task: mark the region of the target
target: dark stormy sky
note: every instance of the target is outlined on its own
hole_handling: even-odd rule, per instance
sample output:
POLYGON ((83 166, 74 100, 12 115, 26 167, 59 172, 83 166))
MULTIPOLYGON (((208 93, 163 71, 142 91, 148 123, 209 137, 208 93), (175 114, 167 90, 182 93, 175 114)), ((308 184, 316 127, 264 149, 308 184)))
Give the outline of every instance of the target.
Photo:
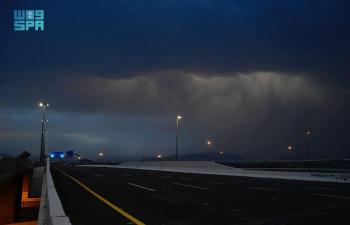
POLYGON ((175 116, 178 112, 182 114, 180 137, 180 153, 201 152, 207 151, 205 143, 207 137, 213 138, 214 144, 210 151, 223 151, 239 155, 246 159, 282 159, 288 157, 286 146, 290 144, 295 147, 294 157, 303 158, 306 151, 305 129, 312 129, 311 150, 312 157, 335 158, 350 158, 350 32, 349 1, 297 0, 143 0, 74 0, 46 1, 40 0, 1 0, 0 9, 0 153, 15 154, 25 150, 37 155, 40 143, 40 112, 37 106, 38 100, 45 100, 51 104, 49 111, 49 150, 73 149, 85 156, 95 156, 100 150, 109 156, 152 156, 159 153, 172 154, 175 149, 175 116), (13 9, 45 9, 45 32, 13 32, 13 9))

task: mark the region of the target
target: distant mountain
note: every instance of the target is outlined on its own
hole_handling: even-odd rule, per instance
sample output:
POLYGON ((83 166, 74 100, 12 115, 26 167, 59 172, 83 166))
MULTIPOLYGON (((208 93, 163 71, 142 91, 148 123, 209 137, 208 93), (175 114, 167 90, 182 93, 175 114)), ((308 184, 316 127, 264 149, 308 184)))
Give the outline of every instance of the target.
POLYGON ((98 165, 100 164, 107 165, 105 164, 110 165, 116 165, 120 164, 120 161, 102 161, 86 159, 80 159, 82 160, 78 160, 80 161, 76 163, 78 164, 85 165, 98 165))
MULTIPOLYGON (((178 158, 179 161, 238 161, 243 159, 240 156, 228 153, 222 152, 205 152, 203 153, 192 153, 183 155, 179 155, 178 158)), ((175 159, 175 155, 172 155, 168 156, 164 156, 160 159, 156 157, 146 157, 140 160, 143 161, 155 161, 159 160, 170 161, 174 161, 175 159)))
POLYGON ((0 157, 13 157, 13 156, 8 154, 2 153, 0 151, 0 157))

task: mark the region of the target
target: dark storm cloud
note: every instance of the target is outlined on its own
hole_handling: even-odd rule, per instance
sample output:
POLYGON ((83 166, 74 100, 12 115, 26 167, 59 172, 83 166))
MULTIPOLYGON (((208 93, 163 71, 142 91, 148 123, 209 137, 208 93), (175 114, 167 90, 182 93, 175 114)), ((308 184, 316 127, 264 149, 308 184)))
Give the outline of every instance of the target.
POLYGON ((287 74, 272 72, 256 72, 248 74, 234 74, 230 75, 212 74, 206 77, 199 73, 191 73, 180 71, 158 71, 136 74, 130 78, 120 78, 102 77, 94 75, 71 76, 69 80, 64 77, 42 77, 34 82, 31 77, 10 79, 2 84, 1 95, 2 105, 11 108, 33 108, 33 102, 43 98, 55 105, 55 109, 62 112, 67 111, 87 113, 153 115, 166 114, 186 111, 191 112, 198 110, 201 106, 208 106, 219 111, 229 106, 233 109, 241 104, 248 108, 250 103, 254 107, 274 102, 287 105, 291 102, 310 103, 318 103, 326 101, 324 94, 326 87, 304 78, 302 74, 287 74))
MULTIPOLYGON (((318 146, 314 156, 347 156, 346 147, 341 146, 348 141, 344 138, 349 134, 348 123, 344 116, 350 111, 343 105, 344 99, 339 100, 341 93, 333 93, 327 86, 323 86, 297 74, 284 74, 273 72, 258 72, 247 74, 202 76, 194 73, 186 73, 179 71, 161 71, 153 73, 139 74, 131 78, 122 78, 118 79, 88 75, 76 77, 67 81, 59 78, 43 88, 52 106, 50 114, 50 149, 78 149, 87 155, 92 155, 100 148, 112 155, 153 155, 158 152, 171 153, 173 149, 174 119, 176 113, 181 112, 184 117, 182 125, 182 153, 187 152, 205 151, 204 143, 207 136, 213 137, 215 141, 215 148, 241 155, 247 158, 282 158, 286 156, 285 147, 289 142, 296 146, 299 157, 304 157, 303 131, 308 128, 312 127, 318 146), (327 117, 334 117, 330 121, 327 117), (328 127, 332 127, 331 133, 328 127), (71 114, 66 111, 75 112, 71 114)), ((37 132, 34 127, 40 128, 31 122, 36 120, 35 112, 16 111, 5 111, 2 115, 3 124, 0 129, 4 131, 2 143, 11 143, 11 140, 32 140, 25 143, 35 143, 39 137, 32 134, 28 137, 29 131, 37 132), (28 129, 15 132, 17 128, 24 126, 28 129)), ((24 96, 31 103, 35 102, 40 94, 40 83, 29 88, 23 85, 15 87, 19 96, 24 96)), ((21 105, 20 99, 14 97, 13 101, 21 105)))

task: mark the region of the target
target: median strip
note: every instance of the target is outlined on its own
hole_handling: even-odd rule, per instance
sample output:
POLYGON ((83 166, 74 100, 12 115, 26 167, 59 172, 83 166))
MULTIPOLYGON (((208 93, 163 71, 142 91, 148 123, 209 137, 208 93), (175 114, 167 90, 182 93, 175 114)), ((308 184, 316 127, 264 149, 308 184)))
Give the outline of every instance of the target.
POLYGON ((142 222, 129 214, 106 199, 98 194, 88 187, 75 178, 61 170, 62 169, 54 168, 56 169, 64 175, 66 176, 78 184, 83 188, 94 196, 101 201, 110 207, 123 216, 132 222, 137 225, 144 225, 146 224, 142 222))

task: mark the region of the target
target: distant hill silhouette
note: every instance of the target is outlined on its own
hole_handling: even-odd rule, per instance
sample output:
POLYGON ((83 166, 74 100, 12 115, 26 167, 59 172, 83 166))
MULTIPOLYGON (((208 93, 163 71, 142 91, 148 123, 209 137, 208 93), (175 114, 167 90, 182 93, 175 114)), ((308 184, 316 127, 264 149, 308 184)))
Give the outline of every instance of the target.
MULTIPOLYGON (((206 152, 202 153, 192 153, 178 156, 178 160, 185 161, 238 161, 243 159, 240 156, 228 153, 223 152, 225 153, 220 154, 219 152, 206 152)), ((174 161, 175 159, 175 155, 171 155, 169 156, 162 156, 161 160, 166 161, 174 161)), ((142 159, 140 160, 142 161, 157 161, 161 159, 155 157, 146 157, 142 159)))
POLYGON ((1 153, 0 151, 0 157, 10 157, 13 156, 5 153, 1 153))

